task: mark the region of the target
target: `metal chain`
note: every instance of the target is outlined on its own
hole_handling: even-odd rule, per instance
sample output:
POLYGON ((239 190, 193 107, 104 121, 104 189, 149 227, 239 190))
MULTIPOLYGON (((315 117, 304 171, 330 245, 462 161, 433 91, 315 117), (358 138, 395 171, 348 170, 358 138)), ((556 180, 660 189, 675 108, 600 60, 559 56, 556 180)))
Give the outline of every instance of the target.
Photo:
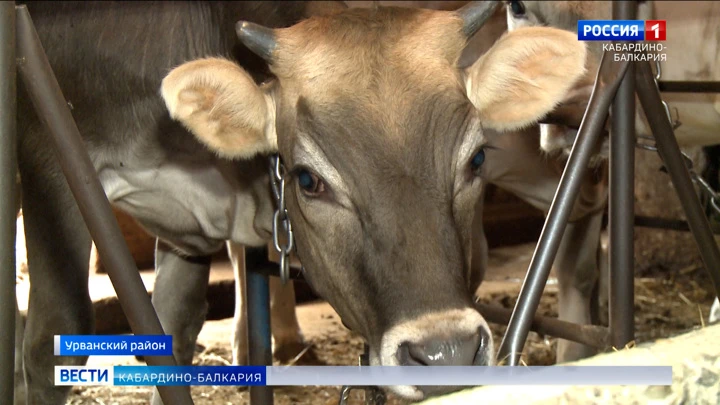
MULTIPOLYGON (((375 386, 342 386, 339 405, 347 405, 349 400, 351 391, 356 390, 363 390, 365 394, 365 405, 385 405, 386 401, 385 393, 379 388, 375 386)), ((365 366, 369 365, 369 348, 366 343, 364 346, 364 353, 358 357, 358 366, 365 366)))
MULTIPOLYGON (((675 107, 675 113, 678 119, 674 120, 672 118, 669 106, 665 100, 661 100, 667 116, 670 123, 671 123, 673 130, 679 128, 682 124, 679 119, 679 110, 675 107)), ((662 76, 662 72, 660 62, 656 60, 655 63, 656 69, 656 73, 654 82, 659 91, 659 82, 662 76)))
POLYGON ((286 171, 278 154, 275 154, 270 157, 270 163, 269 167, 271 188, 276 202, 276 208, 274 212, 272 228, 273 245, 280 257, 280 276, 281 282, 284 286, 289 279, 290 255, 294 245, 293 231, 285 204, 285 187, 286 171), (281 244, 279 239, 281 228, 285 236, 285 245, 281 244))
MULTIPOLYGON (((709 201, 716 214, 720 214, 720 193, 716 192, 700 175, 695 172, 692 159, 684 152, 680 151, 693 182, 700 186, 700 192, 705 194, 709 201)), ((652 142, 655 138, 647 136, 637 136, 637 141, 636 146, 640 149, 659 152, 654 142, 652 142), (641 140, 651 141, 651 143, 643 143, 641 140)), ((678 120, 673 121, 668 104, 662 100, 669 122, 671 122, 674 130, 680 126, 679 115, 675 109, 678 116, 678 120)), ((656 66, 655 85, 657 86, 662 74, 660 64, 656 60, 656 66)))
MULTIPOLYGON (((695 172, 693 161, 685 152, 681 151, 681 153, 692 180, 696 184, 700 185, 700 191, 708 197, 712 206, 716 213, 720 215, 720 193, 716 192, 700 175, 695 172)), ((637 142, 636 146, 641 149, 658 152, 657 148, 654 144, 637 142)), ((653 140, 653 137, 643 136, 638 136, 638 140, 642 139, 647 140, 653 140)))
MULTIPOLYGON (((278 154, 275 154, 270 157, 269 162, 270 181, 272 192, 276 202, 276 208, 274 212, 272 228, 273 238, 273 246, 280 256, 280 275, 281 281, 284 285, 289 279, 289 267, 290 259, 289 257, 294 245, 294 238, 292 229, 285 203, 285 188, 286 172, 283 164, 278 154), (286 241, 285 245, 281 244, 279 238, 281 230, 285 233, 286 241)), ((343 386, 341 392, 339 405, 347 405, 351 391, 357 389, 365 390, 365 405, 384 405, 386 401, 385 395, 383 391, 377 387, 363 387, 343 386)), ((364 353, 358 358, 359 366, 369 365, 369 354, 368 347, 366 344, 364 353)))

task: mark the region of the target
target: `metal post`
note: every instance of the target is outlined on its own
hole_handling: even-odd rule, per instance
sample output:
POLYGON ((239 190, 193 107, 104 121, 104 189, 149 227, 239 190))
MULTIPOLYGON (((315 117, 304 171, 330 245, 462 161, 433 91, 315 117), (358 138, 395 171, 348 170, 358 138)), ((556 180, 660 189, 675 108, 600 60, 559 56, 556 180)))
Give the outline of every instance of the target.
POLYGON ((660 92, 685 93, 720 93, 720 82, 716 81, 713 82, 709 81, 659 81, 658 85, 660 92))
MULTIPOLYGON (((635 137, 635 91, 634 64, 631 63, 619 87, 612 108, 612 130, 610 136, 609 175, 609 284, 609 324, 613 348, 622 348, 634 339, 634 203, 635 137)), ((637 10, 636 1, 614 1, 613 6, 613 20, 634 20, 637 10)))
MULTIPOLYGON (((247 310, 249 361, 249 365, 272 365, 271 327, 270 310, 269 275, 253 270, 267 261, 267 250, 260 249, 245 248, 244 260, 246 279, 247 310)), ((273 387, 267 386, 251 386, 249 389, 251 405, 267 405, 273 403, 273 387)))
POLYGON ((518 365, 526 339, 564 232, 582 182, 584 172, 593 153, 606 120, 609 108, 619 84, 629 64, 624 62, 619 71, 619 75, 610 86, 599 90, 600 76, 609 65, 604 55, 597 75, 594 88, 584 117, 554 198, 523 284, 498 355, 498 363, 503 364, 507 359, 507 364, 513 366, 518 365))
POLYGON ((0 397, 9 403, 14 402, 14 367, 16 307, 15 280, 15 253, 17 206, 16 165, 16 83, 15 40, 15 2, 5 1, 0 4, 0 176, 0 330, 4 331, 0 336, 0 397))
MULTIPOLYGON (((18 68, 31 100, 44 124, 49 130, 60 165, 108 273, 124 312, 134 333, 152 335, 165 334, 137 269, 85 147, 75 122, 50 65, 26 6, 18 6, 17 11, 17 40, 18 68)), ((193 404, 189 390, 179 386, 159 386, 158 391, 165 404, 193 404)), ((146 357, 148 365, 173 366, 177 363, 172 356, 146 357)))
MULTIPOLYGON (((690 230, 688 223, 686 221, 674 219, 661 218, 636 215, 634 219, 634 223, 635 227, 640 227, 660 229, 675 231, 689 232, 690 230)), ((720 235, 720 230, 714 229, 713 232, 716 235, 720 235)))
MULTIPOLYGON (((548 335, 584 344, 593 347, 603 349, 607 348, 609 340, 608 328, 602 326, 590 325, 581 325, 553 318, 537 315, 533 317, 531 325, 531 330, 543 335, 548 335)), ((512 315, 512 310, 494 305, 488 305, 476 303, 475 306, 487 322, 495 323, 503 325, 507 325, 512 315)))
POLYGON ((664 163, 685 213, 687 221, 696 241, 701 257, 714 285, 716 294, 720 297, 720 253, 703 208, 694 188, 689 172, 674 135, 673 128, 668 120, 649 62, 636 62, 636 91, 651 130, 654 136, 659 154, 664 163))

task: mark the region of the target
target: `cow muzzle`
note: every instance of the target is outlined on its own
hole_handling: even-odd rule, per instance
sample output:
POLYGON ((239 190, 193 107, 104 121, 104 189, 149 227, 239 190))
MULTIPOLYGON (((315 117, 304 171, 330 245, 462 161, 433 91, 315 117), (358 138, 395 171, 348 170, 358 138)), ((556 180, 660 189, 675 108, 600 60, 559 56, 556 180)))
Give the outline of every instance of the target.
MULTIPOLYGON (((488 324, 474 308, 465 308, 430 313, 397 324, 383 334, 379 356, 371 354, 371 365, 426 366, 490 366, 494 364, 494 344, 488 324)), ((432 396, 456 391, 462 388, 454 386, 392 386, 390 390, 407 399, 419 400, 432 396)))
POLYGON ((464 336, 435 336, 419 342, 405 342, 400 345, 397 354, 400 366, 452 366, 477 365, 486 366, 491 356, 488 352, 488 343, 491 338, 488 331, 481 327, 475 333, 464 336))

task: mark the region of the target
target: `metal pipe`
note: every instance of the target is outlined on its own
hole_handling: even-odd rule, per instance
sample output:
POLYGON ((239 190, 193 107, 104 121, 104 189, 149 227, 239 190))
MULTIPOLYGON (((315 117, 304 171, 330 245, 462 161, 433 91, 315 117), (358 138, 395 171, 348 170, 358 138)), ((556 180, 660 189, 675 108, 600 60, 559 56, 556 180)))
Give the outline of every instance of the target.
MULTIPOLYGON (((35 109, 49 132, 56 151, 56 156, 105 267, 117 294, 120 303, 134 333, 152 335, 165 334, 125 241, 83 142, 45 53, 26 6, 18 6, 17 11, 17 50, 19 71, 35 109)), ((159 386, 158 390, 165 404, 193 404, 188 389, 178 386, 159 386)), ((146 357, 148 365, 173 366, 177 363, 172 356, 146 357)))
POLYGON ((627 61, 622 63, 618 75, 610 86, 599 89, 600 78, 606 70, 610 68, 611 62, 603 55, 589 103, 551 206, 512 315, 498 355, 498 359, 507 359, 510 366, 518 365, 529 330, 563 235, 583 179, 583 173, 596 149, 600 135, 606 121, 609 108, 619 84, 629 64, 627 61))
MULTIPOLYGON (((689 232, 690 228, 687 222, 682 220, 662 218, 642 216, 636 215, 634 219, 634 223, 636 227, 640 227, 660 229, 689 232)), ((713 230, 714 235, 720 235, 720 230, 713 230)))
MULTIPOLYGON (((276 277, 280 277, 280 273, 279 264, 271 262, 266 264, 253 271, 262 275, 276 277)), ((306 282, 305 281, 302 270, 296 267, 290 266, 289 269, 289 280, 306 282)))
MULTIPOLYGON (((559 338, 565 339, 602 349, 607 348, 609 340, 609 335, 608 328, 594 325, 581 325, 553 318, 536 315, 532 319, 530 330, 540 334, 553 336, 559 338)), ((512 316, 512 310, 493 305, 478 304, 475 306, 487 321, 498 324, 507 325, 512 316)))
MULTIPOLYGON (((246 279, 247 312, 249 360, 249 365, 272 365, 272 359, 269 281, 268 275, 254 271, 267 261, 267 250, 261 249, 245 248, 244 260, 246 279)), ((273 403, 273 386, 250 386, 249 390, 250 396, 250 405, 267 405, 273 403)))
POLYGON ((675 93, 720 93, 720 82, 716 81, 659 81, 658 85, 660 92, 675 93))
MULTIPOLYGON (((656 217, 646 216, 636 214, 633 220, 634 226, 638 227, 654 229, 659 229, 684 232, 691 232, 687 221, 676 219, 656 217)), ((602 226, 605 227, 608 223, 609 219, 607 213, 603 217, 602 226)), ((714 235, 720 235, 720 229, 711 226, 714 235)))
POLYGON ((11 0, 0 4, 0 64, 0 330, 4 331, 0 336, 0 397, 9 403, 13 403, 14 399, 15 329, 16 324, 15 253, 17 206, 17 192, 16 175, 17 171, 16 124, 16 72, 15 49, 15 4, 11 0))
POLYGON ((636 62, 636 91, 648 122, 655 139, 658 152, 664 163, 685 213, 690 228, 696 241, 701 257, 714 285, 716 295, 720 296, 720 252, 714 238, 709 224, 692 181, 666 113, 649 64, 645 62, 636 62))
MULTIPOLYGON (((609 169, 609 279, 609 325, 613 347, 622 348, 634 339, 634 228, 633 224, 634 208, 635 132, 635 89, 634 64, 631 63, 618 89, 612 108, 612 120, 610 138, 609 169)), ((638 6, 635 1, 612 1, 613 20, 634 20, 638 6)), ((625 41, 614 41, 619 44, 625 41)))

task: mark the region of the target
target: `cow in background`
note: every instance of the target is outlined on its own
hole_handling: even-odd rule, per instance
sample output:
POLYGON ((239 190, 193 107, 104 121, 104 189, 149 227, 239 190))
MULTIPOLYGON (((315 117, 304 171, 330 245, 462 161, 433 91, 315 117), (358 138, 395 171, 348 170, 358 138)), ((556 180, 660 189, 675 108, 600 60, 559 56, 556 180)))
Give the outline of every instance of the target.
MULTIPOLYGON (((288 26, 314 14, 336 12, 346 8, 342 2, 26 2, 28 8, 63 93, 72 106, 72 112, 107 195, 113 204, 132 215, 148 232, 158 238, 156 280, 153 302, 165 331, 175 337, 174 357, 182 364, 191 363, 196 337, 205 319, 207 305, 205 301, 211 255, 229 242, 255 246, 268 243, 273 206, 268 186, 267 165, 264 159, 232 162, 217 157, 169 117, 158 91, 164 74, 179 64, 198 57, 221 56, 241 61, 258 82, 270 77, 265 62, 237 41, 234 26, 238 19, 247 19, 273 27, 288 26)), ((31 283, 27 321, 22 347, 24 372, 18 371, 17 403, 42 404, 64 404, 69 387, 54 387, 53 366, 57 364, 84 364, 86 357, 53 357, 53 335, 94 333, 93 312, 87 288, 90 237, 59 167, 46 132, 20 82, 18 89, 19 166, 22 186, 22 206, 31 283)), ((292 286, 285 286, 280 296, 294 298, 292 286)))
MULTIPOLYGON (((637 19, 663 19, 667 21, 668 33, 662 52, 666 54, 666 58, 659 61, 663 81, 720 81, 720 3, 711 1, 646 1, 639 4, 637 19)), ((612 1, 506 1, 508 27, 510 31, 530 26, 548 26, 563 29, 577 34, 577 20, 604 20, 612 18, 612 1)), ((668 93, 661 96, 668 103, 675 119, 679 118, 681 125, 674 130, 679 147, 708 146, 720 143, 720 94, 698 94, 668 93)), ((582 116, 602 54, 601 44, 595 43, 588 46, 586 75, 567 96, 565 102, 578 108, 573 117, 582 116)), ((549 153, 567 155, 577 135, 577 129, 572 122, 567 125, 541 125, 541 147, 549 153)), ((638 135, 651 135, 643 113, 636 114, 636 130, 638 135)), ((720 301, 716 298, 710 314, 711 323, 720 319, 720 301)), ((607 158, 608 145, 607 138, 599 150, 597 162, 607 158)), ((589 301, 590 295, 579 297, 583 301, 589 301)))

